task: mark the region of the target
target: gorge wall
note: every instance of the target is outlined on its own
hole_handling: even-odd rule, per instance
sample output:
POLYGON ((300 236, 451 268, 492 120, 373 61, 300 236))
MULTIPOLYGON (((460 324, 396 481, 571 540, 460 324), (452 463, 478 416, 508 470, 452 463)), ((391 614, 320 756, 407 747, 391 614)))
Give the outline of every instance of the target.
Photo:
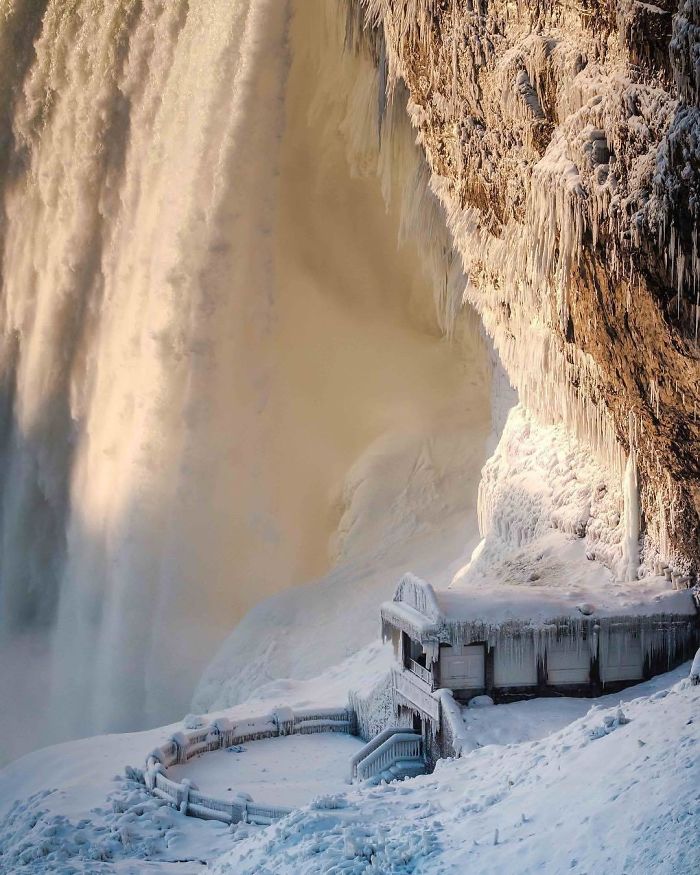
POLYGON ((390 88, 400 80, 410 91, 410 112, 470 282, 466 296, 478 311, 523 401, 545 421, 562 422, 623 468, 628 456, 641 495, 643 571, 667 563, 679 574, 696 573, 700 551, 700 416, 698 212, 700 141, 700 5, 690 0, 652 5, 633 1, 569 3, 481 0, 361 0, 349 9, 349 40, 368 40, 390 88))

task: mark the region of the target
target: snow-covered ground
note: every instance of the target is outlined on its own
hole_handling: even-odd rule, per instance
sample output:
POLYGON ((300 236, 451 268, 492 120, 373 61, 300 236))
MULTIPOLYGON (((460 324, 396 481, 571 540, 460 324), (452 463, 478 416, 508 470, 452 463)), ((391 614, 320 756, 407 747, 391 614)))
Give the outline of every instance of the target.
POLYGON ((167 775, 178 782, 187 777, 203 791, 220 799, 230 798, 237 793, 248 793, 257 801, 295 807, 307 804, 320 795, 337 793, 346 790, 350 759, 364 743, 360 738, 339 733, 323 733, 308 735, 293 735, 285 737, 258 740, 196 757, 185 765, 170 768, 167 775))
MULTIPOLYGON (((296 812, 265 832, 242 841, 214 867, 214 872, 231 875, 305 875, 309 873, 510 873, 642 873, 692 875, 700 870, 697 811, 700 798, 700 709, 700 687, 680 679, 689 666, 637 691, 647 694, 627 702, 621 711, 591 703, 585 716, 537 741, 487 745, 456 761, 442 761, 433 775, 361 791, 296 812)), ((532 703, 533 719, 539 703, 532 703)), ((514 706, 499 706, 505 712, 514 706)))
MULTIPOLYGON (((459 760, 442 761, 433 775, 377 788, 339 786, 332 794, 322 790, 309 804, 266 830, 242 825, 230 832, 224 825, 188 818, 149 797, 140 786, 123 778, 125 764, 140 765, 146 752, 181 725, 139 733, 91 738, 35 752, 0 771, 0 872, 121 873, 194 873, 207 869, 230 875, 306 875, 312 873, 478 873, 641 873, 695 875, 700 869, 697 814, 700 803, 700 687, 689 684, 689 664, 618 695, 596 700, 551 699, 464 710, 465 733, 473 749, 459 760)), ((315 735, 295 739, 312 749, 284 756, 284 738, 268 742, 281 745, 268 762, 276 767, 255 776, 254 797, 274 802, 302 769, 323 774, 320 760, 325 742, 315 735)), ((321 680, 287 685, 288 703, 299 706, 321 702, 327 690, 327 705, 338 703, 340 667, 321 680)), ((346 677, 371 684, 374 670, 386 668, 386 649, 376 648, 346 665, 346 677)), ((261 711, 281 701, 274 686, 268 698, 230 710, 229 716, 261 711)), ((201 757, 190 769, 210 769, 214 781, 217 761, 244 760, 226 752, 201 757)), ((354 742, 336 737, 329 744, 354 742)))

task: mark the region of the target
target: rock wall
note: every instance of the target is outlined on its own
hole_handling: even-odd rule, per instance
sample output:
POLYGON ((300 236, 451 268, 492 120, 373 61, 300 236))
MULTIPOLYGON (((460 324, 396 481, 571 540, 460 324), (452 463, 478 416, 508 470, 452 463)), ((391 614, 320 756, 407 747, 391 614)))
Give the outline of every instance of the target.
POLYGON ((348 0, 348 42, 370 46, 390 100, 397 85, 409 89, 409 111, 433 175, 432 186, 445 206, 448 224, 470 280, 465 296, 477 309, 523 402, 546 422, 563 422, 622 472, 627 464, 638 479, 642 516, 642 562, 650 569, 668 562, 676 571, 695 574, 700 556, 700 374, 698 338, 698 195, 700 187, 700 2, 661 3, 532 0, 348 0))

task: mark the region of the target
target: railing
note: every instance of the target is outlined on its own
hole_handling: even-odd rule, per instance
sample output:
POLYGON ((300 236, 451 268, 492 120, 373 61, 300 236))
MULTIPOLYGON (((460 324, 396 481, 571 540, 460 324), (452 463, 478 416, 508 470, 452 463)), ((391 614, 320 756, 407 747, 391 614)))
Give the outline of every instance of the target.
POLYGON ((283 817, 290 813, 293 809, 280 806, 263 805, 252 803, 248 803, 246 807, 246 822, 262 825, 267 825, 271 823, 275 820, 283 817))
POLYGON ((233 722, 221 717, 204 727, 192 731, 178 733, 148 755, 143 775, 144 784, 152 794, 170 804, 184 814, 204 819, 221 821, 228 824, 242 821, 259 824, 267 824, 290 813, 293 809, 282 806, 255 803, 247 794, 239 794, 230 799, 218 799, 194 789, 188 779, 178 782, 167 776, 167 769, 173 765, 185 763, 196 755, 253 740, 296 734, 327 732, 351 733, 355 727, 354 713, 349 709, 311 709, 295 712, 285 707, 273 713, 233 722))
POLYGON ((440 704, 441 727, 445 746, 452 756, 459 757, 470 750, 470 741, 462 715, 461 707, 455 700, 452 690, 443 688, 437 691, 435 695, 440 704))
POLYGON ((422 741, 421 736, 413 732, 405 730, 392 735, 385 740, 363 760, 357 766, 357 779, 366 780, 380 774, 401 760, 421 758, 422 752, 422 741))
POLYGON ((358 764, 365 759, 383 743, 388 739, 397 734, 405 733, 409 731, 406 727, 390 727, 385 729, 363 746, 351 759, 350 764, 350 783, 358 777, 358 764))
POLYGON ((413 659, 409 658, 408 665, 409 670, 419 678, 427 685, 429 685, 431 692, 433 688, 433 676, 431 672, 413 659))
POLYGON ((432 685, 427 684, 413 672, 393 669, 392 674, 392 682, 395 696, 402 698, 410 705, 415 707, 426 716, 430 718, 434 723, 439 725, 440 716, 439 703, 433 694, 432 685))

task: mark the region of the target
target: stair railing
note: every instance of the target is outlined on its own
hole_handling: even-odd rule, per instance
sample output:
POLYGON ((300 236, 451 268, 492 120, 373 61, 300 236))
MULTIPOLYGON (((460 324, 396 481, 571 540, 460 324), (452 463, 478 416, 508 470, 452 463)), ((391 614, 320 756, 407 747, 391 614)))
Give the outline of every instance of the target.
POLYGON ((387 738, 377 747, 358 763, 356 771, 358 780, 366 780, 380 774, 402 760, 411 759, 419 759, 422 755, 422 737, 416 733, 405 730, 394 734, 387 738))
POLYGON ((409 733, 413 731, 405 727, 388 727, 373 738, 354 754, 350 761, 350 784, 357 778, 357 772, 358 764, 365 759, 385 741, 395 735, 409 733))

